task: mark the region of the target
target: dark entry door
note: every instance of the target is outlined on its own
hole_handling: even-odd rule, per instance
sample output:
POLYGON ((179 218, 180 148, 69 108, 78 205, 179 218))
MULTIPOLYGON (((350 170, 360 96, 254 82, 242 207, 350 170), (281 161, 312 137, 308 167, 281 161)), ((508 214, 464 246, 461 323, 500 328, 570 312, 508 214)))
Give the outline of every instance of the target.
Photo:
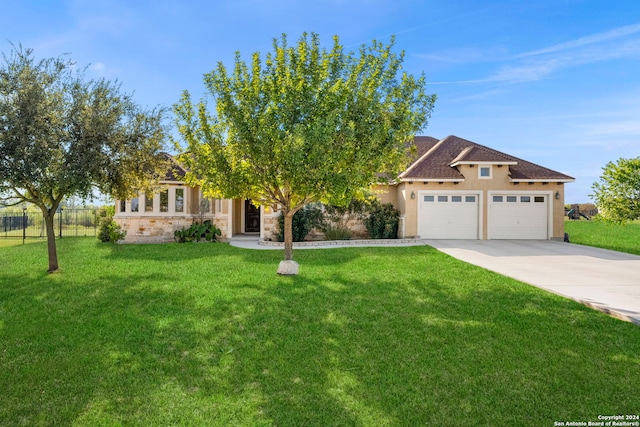
POLYGON ((260 232, 260 211, 259 207, 254 206, 248 198, 245 202, 245 232, 260 232))

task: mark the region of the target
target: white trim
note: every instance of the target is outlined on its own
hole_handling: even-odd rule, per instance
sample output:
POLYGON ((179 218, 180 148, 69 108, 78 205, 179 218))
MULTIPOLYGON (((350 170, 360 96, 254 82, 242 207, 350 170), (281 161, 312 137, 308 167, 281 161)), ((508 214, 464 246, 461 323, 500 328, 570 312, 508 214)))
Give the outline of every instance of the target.
POLYGON ((550 184, 555 183, 564 183, 575 182, 575 178, 570 178, 572 179, 511 179, 510 182, 524 183, 531 182, 546 182, 550 184))
MULTIPOLYGON (((487 215, 489 215, 489 207, 494 195, 520 195, 529 196, 542 195, 547 196, 547 241, 553 237, 553 220, 554 196, 553 198, 554 191, 528 191, 506 190, 487 190, 487 215)), ((490 221, 488 217, 487 226, 487 239, 491 241, 491 229, 489 225, 490 221)))
POLYGON ((478 171, 478 179, 493 179, 493 165, 483 165, 479 164, 478 171), (482 170, 488 168, 489 170, 489 175, 487 176, 483 176, 482 174, 482 170))
MULTIPOLYGON (((188 191, 186 186, 179 186, 175 185, 161 190, 153 195, 153 210, 149 212, 145 210, 147 197, 145 193, 141 192, 137 193, 135 197, 124 200, 125 204, 125 211, 116 212, 116 216, 121 217, 127 216, 128 217, 187 217, 191 216, 187 208, 187 199, 188 191), (178 213, 175 209, 176 190, 183 189, 183 211, 178 213), (168 191, 168 212, 160 212, 160 193, 163 191, 168 191), (138 211, 134 213, 131 209, 131 199, 138 199, 138 211)), ((116 199, 116 205, 119 209, 119 203, 123 200, 116 199)))
POLYGON ((517 165, 518 163, 519 162, 511 161, 457 161, 452 163, 448 165, 453 167, 459 165, 517 165))
POLYGON ((233 236, 233 221, 234 217, 233 212, 233 199, 228 199, 228 211, 227 216, 228 214, 227 229, 227 237, 230 238, 233 236))

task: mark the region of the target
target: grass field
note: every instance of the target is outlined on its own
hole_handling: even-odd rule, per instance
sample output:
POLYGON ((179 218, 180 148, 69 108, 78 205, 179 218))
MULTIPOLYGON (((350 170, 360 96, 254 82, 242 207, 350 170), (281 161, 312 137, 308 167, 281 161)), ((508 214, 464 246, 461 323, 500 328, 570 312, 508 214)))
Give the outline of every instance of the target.
POLYGON ((455 260, 428 247, 358 248, 295 251, 302 268, 297 277, 278 277, 275 272, 282 251, 249 251, 220 244, 112 245, 99 243, 95 238, 64 238, 58 242, 62 272, 47 276, 46 247, 44 242, 0 248, 0 426, 66 425, 83 426, 129 425, 258 426, 405 426, 432 425, 553 426, 555 421, 597 421, 598 415, 638 413, 638 379, 640 375, 640 328, 518 282, 455 260))
POLYGON ((603 248, 612 250, 640 255, 640 221, 636 221, 625 225, 620 225, 612 224, 602 221, 591 220, 593 221, 579 220, 581 221, 565 221, 565 232, 569 233, 571 242, 579 244, 603 248))

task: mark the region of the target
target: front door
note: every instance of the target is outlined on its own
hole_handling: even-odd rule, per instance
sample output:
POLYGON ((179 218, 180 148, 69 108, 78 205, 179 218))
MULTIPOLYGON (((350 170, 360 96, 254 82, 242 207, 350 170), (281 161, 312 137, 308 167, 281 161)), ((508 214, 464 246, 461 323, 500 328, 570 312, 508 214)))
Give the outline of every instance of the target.
POLYGON ((260 232, 260 208, 252 204, 248 198, 245 202, 245 232, 248 233, 256 232, 260 232))

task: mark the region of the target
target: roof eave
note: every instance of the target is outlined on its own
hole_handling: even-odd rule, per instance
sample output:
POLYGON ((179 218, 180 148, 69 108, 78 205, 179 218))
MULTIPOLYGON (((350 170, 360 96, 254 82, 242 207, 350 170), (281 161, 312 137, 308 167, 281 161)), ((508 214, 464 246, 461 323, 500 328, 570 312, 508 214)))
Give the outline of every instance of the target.
POLYGON ((511 179, 510 182, 515 182, 519 183, 528 182, 551 182, 564 183, 575 182, 575 178, 548 178, 540 179, 542 178, 530 179, 526 179, 522 178, 524 179, 511 179))
POLYGON ((518 163, 519 162, 511 161, 456 161, 456 162, 449 164, 449 166, 454 167, 460 165, 517 165, 518 163))
POLYGON ((415 178, 405 177, 400 180, 400 182, 464 182, 464 178, 415 178))

